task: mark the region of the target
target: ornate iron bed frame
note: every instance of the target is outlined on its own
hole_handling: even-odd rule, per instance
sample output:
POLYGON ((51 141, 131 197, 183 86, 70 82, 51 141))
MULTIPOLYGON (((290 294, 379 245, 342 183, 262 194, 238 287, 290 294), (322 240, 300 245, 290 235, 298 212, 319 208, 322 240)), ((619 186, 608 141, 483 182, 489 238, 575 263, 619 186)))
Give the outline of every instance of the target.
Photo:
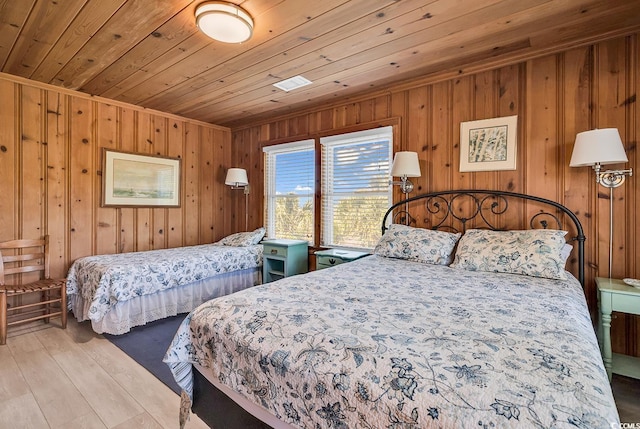
POLYGON ((419 195, 397 202, 390 207, 385 214, 382 223, 382 234, 386 231, 388 223, 403 223, 407 225, 417 224, 416 219, 409 214, 409 203, 422 200, 429 217, 423 220, 424 226, 434 230, 445 230, 464 233, 469 227, 496 230, 505 230, 497 225, 497 220, 509 215, 509 200, 520 202, 531 201, 538 203, 543 208, 529 218, 529 229, 548 229, 550 221, 558 229, 563 229, 560 212, 571 220, 575 228, 576 235, 569 238, 569 241, 577 241, 578 249, 578 280, 584 288, 584 241, 586 240, 581 223, 575 214, 568 208, 554 201, 540 197, 513 192, 492 190, 447 190, 433 192, 419 195), (464 212, 460 209, 464 204, 469 207, 464 212), (558 209, 553 214, 552 208, 558 209))

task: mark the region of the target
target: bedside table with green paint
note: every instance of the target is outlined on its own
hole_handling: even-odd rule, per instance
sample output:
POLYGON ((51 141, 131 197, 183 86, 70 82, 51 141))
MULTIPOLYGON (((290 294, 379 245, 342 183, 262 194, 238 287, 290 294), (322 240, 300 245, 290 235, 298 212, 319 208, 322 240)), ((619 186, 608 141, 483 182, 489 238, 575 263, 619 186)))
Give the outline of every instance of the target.
POLYGON ((598 330, 599 338, 601 342, 603 359, 610 381, 612 372, 629 377, 640 378, 640 358, 633 357, 625 355, 612 353, 611 340, 610 332, 611 328, 612 312, 620 312, 629 314, 640 315, 640 288, 626 284, 623 280, 617 279, 597 277, 596 282, 598 290, 598 301, 600 314, 598 330))
POLYGON ((370 255, 366 252, 345 250, 337 249, 328 249, 315 252, 316 260, 316 270, 318 270, 349 262, 370 255))
POLYGON ((263 283, 268 283, 282 278, 304 273, 308 272, 308 242, 303 240, 279 239, 271 239, 262 242, 263 248, 263 283))

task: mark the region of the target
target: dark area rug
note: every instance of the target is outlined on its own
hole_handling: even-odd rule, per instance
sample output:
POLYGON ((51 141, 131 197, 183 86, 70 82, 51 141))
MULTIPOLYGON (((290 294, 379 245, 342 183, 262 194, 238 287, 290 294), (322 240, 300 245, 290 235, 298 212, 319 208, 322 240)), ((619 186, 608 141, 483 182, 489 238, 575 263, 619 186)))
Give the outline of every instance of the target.
POLYGON ((143 326, 134 327, 130 332, 120 335, 103 334, 107 339, 145 368, 175 392, 180 395, 180 389, 173 377, 169 368, 162 360, 180 324, 186 316, 186 314, 180 314, 172 317, 151 322, 143 326))

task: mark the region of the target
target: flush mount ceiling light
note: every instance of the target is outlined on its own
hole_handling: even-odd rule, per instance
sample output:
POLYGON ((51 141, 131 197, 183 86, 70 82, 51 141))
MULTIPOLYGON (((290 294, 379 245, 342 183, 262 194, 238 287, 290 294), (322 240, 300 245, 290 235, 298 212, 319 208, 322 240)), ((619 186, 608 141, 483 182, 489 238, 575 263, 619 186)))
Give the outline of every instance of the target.
POLYGON ((249 40, 252 35, 254 24, 253 19, 245 10, 234 4, 222 1, 206 1, 197 6, 195 12, 196 24, 201 31, 210 38, 227 43, 240 43, 249 40))
POLYGON ((300 75, 272 84, 276 87, 286 92, 287 92, 312 83, 312 82, 300 75))

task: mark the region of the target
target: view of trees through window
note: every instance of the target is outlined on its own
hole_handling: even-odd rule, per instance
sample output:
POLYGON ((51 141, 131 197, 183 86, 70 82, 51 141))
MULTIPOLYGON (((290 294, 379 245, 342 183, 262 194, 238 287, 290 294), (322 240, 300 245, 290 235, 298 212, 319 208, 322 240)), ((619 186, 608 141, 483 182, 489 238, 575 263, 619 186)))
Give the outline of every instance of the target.
POLYGON ((307 240, 313 245, 372 249, 380 238, 382 217, 390 205, 391 199, 389 187, 389 168, 392 143, 390 126, 385 128, 321 138, 321 211, 315 209, 316 157, 314 140, 309 140, 265 147, 265 223, 268 238, 301 239, 307 240), (317 226, 320 231, 320 239, 314 236, 317 226))
POLYGON ((293 193, 276 198, 275 211, 275 230, 278 238, 291 239, 303 239, 312 240, 314 227, 313 222, 313 206, 312 201, 308 198, 302 198, 307 201, 302 202, 300 197, 293 193))

